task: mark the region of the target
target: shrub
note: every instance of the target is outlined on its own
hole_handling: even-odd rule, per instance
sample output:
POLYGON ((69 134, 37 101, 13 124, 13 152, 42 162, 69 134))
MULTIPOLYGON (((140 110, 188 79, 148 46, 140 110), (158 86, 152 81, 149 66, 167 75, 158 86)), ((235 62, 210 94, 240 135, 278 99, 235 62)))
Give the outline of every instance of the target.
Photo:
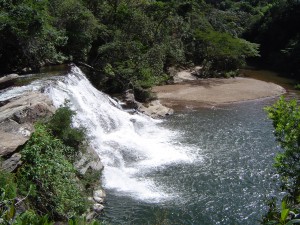
POLYGON ((39 123, 35 127, 35 131, 27 143, 22 151, 22 159, 24 163, 18 172, 18 183, 22 191, 28 190, 30 185, 35 186, 35 193, 31 193, 29 196, 30 203, 42 214, 49 213, 50 218, 57 219, 67 219, 83 213, 87 209, 87 204, 83 192, 75 175, 75 171, 72 164, 67 159, 64 153, 70 152, 70 147, 63 144, 61 140, 53 137, 48 131, 46 126, 39 123))
POLYGON ((72 118, 75 114, 69 107, 65 106, 57 109, 55 113, 45 124, 50 131, 53 136, 59 139, 63 142, 64 145, 69 146, 68 148, 64 148, 64 155, 69 158, 72 162, 74 161, 77 154, 81 145, 85 139, 85 130, 82 128, 76 128, 72 127, 72 118))

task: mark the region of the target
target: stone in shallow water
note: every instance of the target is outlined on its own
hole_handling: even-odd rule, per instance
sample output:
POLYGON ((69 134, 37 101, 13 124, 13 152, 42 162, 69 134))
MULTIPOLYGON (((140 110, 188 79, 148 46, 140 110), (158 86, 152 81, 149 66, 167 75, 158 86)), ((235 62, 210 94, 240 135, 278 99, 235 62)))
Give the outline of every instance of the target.
POLYGON ((100 204, 97 203, 93 205, 93 210, 98 213, 102 212, 102 211, 104 208, 104 206, 100 204))
POLYGON ((102 198, 102 199, 106 197, 106 194, 104 190, 100 189, 99 190, 95 190, 93 196, 94 200, 96 198, 102 198))

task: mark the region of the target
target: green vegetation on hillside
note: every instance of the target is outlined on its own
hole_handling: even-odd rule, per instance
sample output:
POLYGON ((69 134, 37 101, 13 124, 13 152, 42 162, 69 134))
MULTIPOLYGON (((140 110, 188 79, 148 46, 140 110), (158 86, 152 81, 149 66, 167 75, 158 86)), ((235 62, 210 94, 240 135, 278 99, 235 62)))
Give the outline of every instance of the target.
POLYGON ((194 64, 205 64, 205 75, 212 76, 220 75, 236 69, 244 64, 247 57, 258 56, 258 46, 240 38, 252 14, 241 11, 222 11, 201 0, 168 1, 134 0, 58 0, 20 0, 16 1, 6 0, 0 2, 0 65, 1 63, 0 74, 16 71, 27 72, 31 69, 36 70, 43 65, 73 61, 87 63, 95 69, 93 78, 94 84, 108 92, 122 91, 128 88, 140 90, 146 89, 154 85, 166 82, 169 78, 167 74, 167 68, 171 66, 186 66, 194 64))
MULTIPOLYGON (((60 107, 50 119, 44 122, 38 122, 35 126, 35 130, 20 152, 22 156, 22 164, 15 174, 6 173, 5 171, 0 171, 0 224, 54 224, 49 221, 69 221, 69 224, 88 224, 79 217, 86 212, 90 205, 87 199, 89 194, 86 188, 85 181, 77 173, 74 167, 73 163, 80 151, 84 151, 84 145, 82 144, 85 138, 84 130, 80 128, 72 128, 71 123, 74 112, 67 107, 60 107)), ((99 182, 99 173, 88 184, 99 182)))
POLYGON ((276 156, 274 166, 279 176, 282 191, 286 192, 286 195, 281 199, 282 203, 281 209, 278 209, 276 205, 276 199, 271 200, 269 203, 269 210, 265 216, 263 217, 262 224, 300 224, 300 216, 294 216, 300 213, 299 203, 300 205, 300 162, 299 164, 300 156, 300 107, 295 100, 287 102, 283 97, 271 107, 266 108, 269 118, 273 120, 273 125, 275 129, 275 135, 277 140, 283 151, 276 156))
POLYGON ((246 38, 261 45, 261 59, 257 62, 262 66, 285 72, 297 79, 299 79, 300 65, 300 44, 299 40, 300 34, 300 1, 296 0, 283 0, 281 1, 276 1, 254 25, 249 30, 245 35, 246 38))

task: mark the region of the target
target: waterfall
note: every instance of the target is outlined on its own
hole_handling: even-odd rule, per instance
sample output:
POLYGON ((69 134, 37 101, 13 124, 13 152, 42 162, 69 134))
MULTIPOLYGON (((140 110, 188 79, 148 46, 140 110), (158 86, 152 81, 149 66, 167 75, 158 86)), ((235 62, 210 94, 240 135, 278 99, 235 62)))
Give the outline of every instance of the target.
POLYGON ((78 67, 72 67, 71 72, 62 77, 55 77, 37 81, 27 86, 15 88, 3 94, 2 99, 13 94, 20 95, 25 91, 34 90, 41 90, 51 98, 55 107, 62 106, 67 99, 72 110, 76 112, 73 122, 73 126, 81 126, 86 129, 90 145, 94 148, 99 155, 104 166, 102 181, 104 188, 116 191, 122 195, 127 195, 140 200, 152 202, 157 202, 174 197, 174 193, 162 184, 156 184, 147 174, 153 170, 176 163, 191 163, 194 159, 190 149, 180 146, 180 143, 176 143, 177 133, 164 128, 160 125, 162 121, 152 119, 146 116, 138 114, 132 115, 122 110, 118 103, 107 95, 94 88, 78 67))

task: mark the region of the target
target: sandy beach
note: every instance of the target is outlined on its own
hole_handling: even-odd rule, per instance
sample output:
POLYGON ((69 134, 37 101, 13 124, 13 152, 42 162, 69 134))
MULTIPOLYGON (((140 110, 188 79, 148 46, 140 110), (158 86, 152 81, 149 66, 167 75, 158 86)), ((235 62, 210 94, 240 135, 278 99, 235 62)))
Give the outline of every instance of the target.
POLYGON ((274 83, 262 81, 250 78, 236 77, 237 78, 223 79, 219 79, 215 78, 198 80, 188 81, 171 85, 157 86, 151 90, 156 93, 159 100, 164 104, 168 106, 185 106, 183 105, 201 106, 218 105, 263 98, 277 96, 286 92, 284 88, 274 83))

